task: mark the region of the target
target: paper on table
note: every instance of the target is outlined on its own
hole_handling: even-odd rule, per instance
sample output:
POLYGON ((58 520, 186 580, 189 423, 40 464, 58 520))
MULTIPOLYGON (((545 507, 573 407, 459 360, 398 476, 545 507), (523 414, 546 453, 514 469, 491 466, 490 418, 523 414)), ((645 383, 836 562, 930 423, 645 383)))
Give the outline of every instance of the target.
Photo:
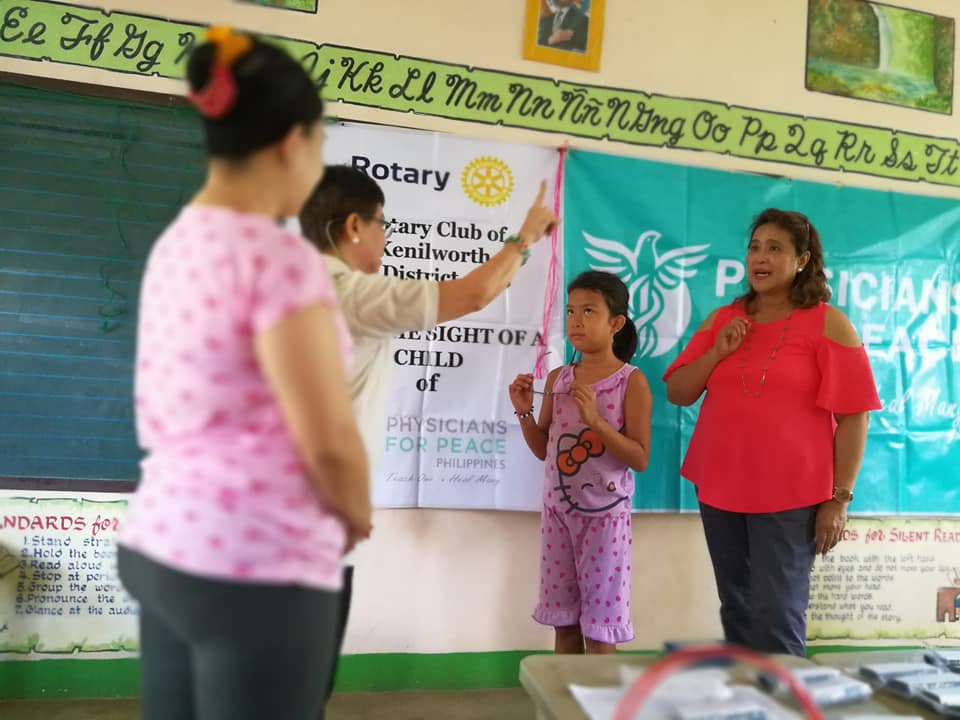
MULTIPOLYGON (((721 699, 729 697, 731 692, 727 683, 730 678, 729 673, 725 670, 713 668, 695 669, 678 672, 664 679, 654 693, 659 697, 670 698, 675 697, 695 700, 700 698, 721 699)), ((645 668, 629 665, 622 665, 620 669, 621 684, 626 688, 645 672, 645 668)))
POLYGON ((569 688, 572 694, 589 720, 612 720, 616 707, 625 691, 624 687, 598 687, 574 685, 570 685, 569 688))
MULTIPOLYGON (((890 720, 891 715, 873 714, 849 714, 839 716, 838 720, 890 720)), ((916 715, 898 715, 897 717, 901 720, 922 720, 922 716, 916 715)))
MULTIPOLYGON (((658 720, 672 717, 681 702, 689 712, 696 712, 698 707, 707 708, 733 702, 747 703, 767 709, 767 717, 789 717, 790 713, 778 714, 779 705, 759 692, 740 686, 735 688, 728 685, 729 675, 725 670, 710 668, 682 671, 668 677, 654 691, 640 715, 646 720, 658 720)), ((616 707, 626 690, 645 669, 629 665, 622 665, 620 671, 622 686, 605 687, 570 685, 570 690, 589 720, 612 720, 616 707)))
MULTIPOLYGON (((730 698, 731 692, 726 683, 729 678, 727 671, 714 669, 697 669, 678 673, 666 679, 654 694, 655 698, 669 700, 676 698, 715 700, 730 698)), ((570 691, 590 720, 610 720, 619 701, 626 689, 645 669, 631 665, 622 665, 620 669, 621 686, 603 687, 571 685, 570 691)))
POLYGON ((884 662, 864 665, 859 668, 860 676, 875 684, 883 684, 893 678, 928 673, 932 666, 924 662, 884 662))

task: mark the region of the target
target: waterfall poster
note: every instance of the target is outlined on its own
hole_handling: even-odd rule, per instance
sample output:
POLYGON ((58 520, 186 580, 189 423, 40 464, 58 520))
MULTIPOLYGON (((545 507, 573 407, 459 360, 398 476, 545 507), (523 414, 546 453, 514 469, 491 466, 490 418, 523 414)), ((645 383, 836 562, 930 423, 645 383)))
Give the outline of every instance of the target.
POLYGON ((808 12, 806 86, 808 90, 949 114, 952 110, 955 25, 954 19, 865 0, 809 0, 808 12))

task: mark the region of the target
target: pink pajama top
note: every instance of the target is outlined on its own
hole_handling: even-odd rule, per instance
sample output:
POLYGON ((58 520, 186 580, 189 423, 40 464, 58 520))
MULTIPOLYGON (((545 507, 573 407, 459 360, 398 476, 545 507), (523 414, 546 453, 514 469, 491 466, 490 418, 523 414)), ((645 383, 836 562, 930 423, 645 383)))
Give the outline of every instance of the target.
MULTIPOLYGON (((121 529, 119 543, 171 568, 200 576, 252 583, 287 583, 338 590, 346 535, 344 523, 323 504, 309 482, 277 402, 254 354, 254 337, 314 302, 336 306, 334 288, 318 251, 304 239, 281 228, 269 218, 222 208, 187 206, 157 241, 149 256, 141 289, 135 381, 136 421, 139 441, 147 454, 142 463, 142 478, 121 529)), ((346 364, 351 343, 344 323, 336 313, 340 353, 346 364)))

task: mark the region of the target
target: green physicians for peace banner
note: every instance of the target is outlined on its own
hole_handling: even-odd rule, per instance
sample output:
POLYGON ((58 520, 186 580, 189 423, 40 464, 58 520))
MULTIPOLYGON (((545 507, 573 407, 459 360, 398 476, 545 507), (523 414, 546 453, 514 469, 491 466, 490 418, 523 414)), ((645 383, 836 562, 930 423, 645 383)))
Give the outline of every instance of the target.
POLYGON ((631 313, 638 327, 639 345, 635 362, 649 378, 654 397, 652 456, 650 468, 638 478, 635 506, 645 510, 696 509, 693 487, 678 475, 699 407, 679 408, 668 403, 660 376, 711 310, 732 300, 746 290, 744 265, 750 221, 761 210, 770 206, 805 212, 821 233, 834 303, 850 317, 867 348, 884 409, 872 414, 868 444, 851 511, 865 513, 960 513, 960 495, 955 482, 958 459, 960 333, 957 329, 960 295, 957 266, 960 249, 960 207, 956 201, 725 172, 578 151, 570 153, 565 174, 564 254, 567 281, 584 269, 614 267, 632 289, 631 313))

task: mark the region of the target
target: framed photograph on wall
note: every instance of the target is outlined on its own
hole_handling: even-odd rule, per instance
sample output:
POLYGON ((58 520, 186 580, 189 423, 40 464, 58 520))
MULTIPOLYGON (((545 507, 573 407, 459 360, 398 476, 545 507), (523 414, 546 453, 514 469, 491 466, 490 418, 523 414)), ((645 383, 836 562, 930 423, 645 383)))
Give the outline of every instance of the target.
POLYGON ((531 60, 592 71, 599 71, 602 48, 605 0, 527 0, 524 36, 524 57, 531 60))

